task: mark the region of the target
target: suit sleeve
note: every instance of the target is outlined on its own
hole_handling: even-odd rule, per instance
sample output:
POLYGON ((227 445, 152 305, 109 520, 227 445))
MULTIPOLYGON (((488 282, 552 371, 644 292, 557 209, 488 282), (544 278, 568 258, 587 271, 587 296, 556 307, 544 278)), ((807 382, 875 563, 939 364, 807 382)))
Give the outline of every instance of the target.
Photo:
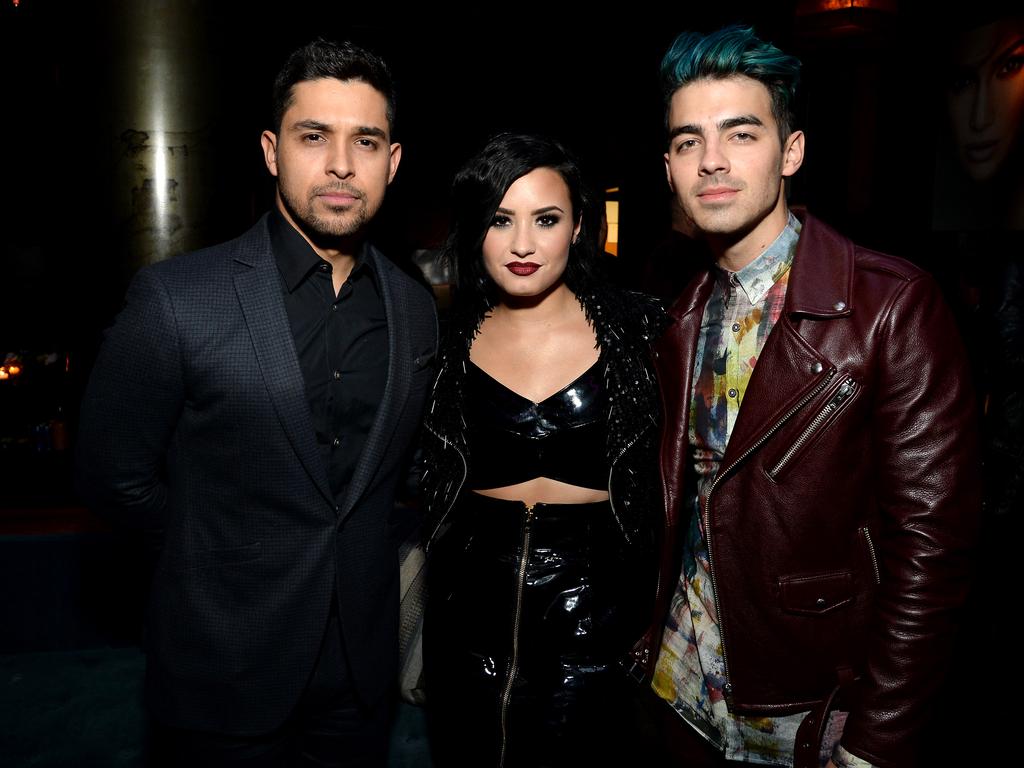
POLYGON ((125 305, 105 339, 83 397, 76 461, 76 482, 81 497, 98 512, 133 527, 148 529, 162 528, 168 500, 165 458, 184 402, 183 369, 173 306, 156 270, 147 267, 137 274, 127 293, 125 305))
POLYGON ((971 552, 980 515, 980 474, 977 445, 977 417, 969 372, 957 329, 932 279, 924 277, 909 282, 896 296, 879 330, 879 388, 873 414, 873 458, 881 519, 877 540, 880 578, 869 635, 867 670, 857 689, 841 743, 852 753, 884 768, 913 764, 922 730, 926 726, 936 694, 945 677, 961 607, 968 592, 971 552))

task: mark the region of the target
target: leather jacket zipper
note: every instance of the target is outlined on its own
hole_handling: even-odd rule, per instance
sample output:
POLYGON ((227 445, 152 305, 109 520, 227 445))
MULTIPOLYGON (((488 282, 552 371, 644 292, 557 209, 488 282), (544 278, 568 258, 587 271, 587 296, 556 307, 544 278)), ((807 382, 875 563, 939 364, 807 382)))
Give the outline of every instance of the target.
POLYGON ((866 541, 873 571, 876 586, 881 583, 880 571, 878 563, 876 551, 871 536, 869 528, 865 526, 861 528, 866 541))
MULTIPOLYGON (((648 642, 644 638, 630 655, 632 659, 627 665, 625 658, 619 662, 624 667, 626 674, 639 684, 645 676, 651 652, 650 646, 653 641, 648 642)), ((615 508, 612 490, 612 477, 615 465, 622 457, 644 434, 651 426, 649 425, 638 433, 624 446, 611 463, 608 476, 608 487, 609 505, 613 515, 627 542, 632 543, 631 538, 620 518, 615 508)), ((657 606, 663 587, 661 570, 659 566, 654 602, 657 606)))
POLYGON ((468 475, 468 465, 464 454, 454 443, 441 436, 428 425, 424 423, 424 427, 433 435, 447 446, 456 451, 462 463, 463 470, 455 494, 451 495, 450 500, 444 512, 440 517, 436 525, 426 540, 425 552, 429 552, 430 547, 433 543, 435 537, 443 525, 460 494, 463 486, 468 475))
POLYGON ((523 595, 529 552, 530 536, 535 504, 524 504, 524 512, 522 549, 517 580, 512 641, 512 651, 506 674, 506 679, 500 701, 501 746, 499 755, 498 768, 503 768, 508 741, 507 722, 507 713, 512 689, 517 672, 519 644, 519 629, 522 612, 523 595))
POLYGON ((855 392, 858 383, 852 378, 847 378, 834 395, 804 430, 780 459, 767 473, 773 480, 812 436, 815 431, 855 392))
POLYGON ((703 510, 704 532, 708 555, 709 570, 714 596, 714 602, 721 644, 725 682, 723 686, 723 694, 731 711, 733 704, 733 693, 726 644, 726 638, 717 579, 713 565, 711 528, 709 524, 710 505, 713 493, 720 481, 724 479, 734 467, 738 465, 762 445, 787 421, 825 388, 835 376, 835 370, 831 370, 826 378, 817 385, 728 467, 718 474, 709 489, 703 510))
POLYGON ((608 495, 608 499, 611 511, 626 541, 632 544, 632 540, 616 510, 612 490, 612 479, 615 465, 632 446, 637 443, 650 426, 650 424, 634 436, 619 452, 612 461, 609 468, 607 485, 608 495))

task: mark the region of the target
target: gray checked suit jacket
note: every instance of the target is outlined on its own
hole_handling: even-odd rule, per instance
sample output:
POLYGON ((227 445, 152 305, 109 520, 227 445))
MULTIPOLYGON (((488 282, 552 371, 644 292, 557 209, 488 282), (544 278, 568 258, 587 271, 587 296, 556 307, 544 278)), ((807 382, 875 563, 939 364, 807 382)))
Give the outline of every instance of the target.
POLYGON ((359 696, 373 702, 393 687, 397 661, 398 543, 409 522, 393 503, 432 380, 438 329, 431 294, 371 247, 388 321, 389 369, 381 404, 345 499, 335 502, 315 439, 302 376, 283 300, 265 217, 239 239, 143 268, 132 282, 124 308, 105 339, 83 400, 77 463, 79 491, 93 507, 132 525, 162 529, 162 546, 151 591, 147 648, 147 697, 156 716, 169 726, 238 734, 264 733, 280 725, 295 706, 314 665, 329 613, 331 594, 337 590, 343 638, 359 696))

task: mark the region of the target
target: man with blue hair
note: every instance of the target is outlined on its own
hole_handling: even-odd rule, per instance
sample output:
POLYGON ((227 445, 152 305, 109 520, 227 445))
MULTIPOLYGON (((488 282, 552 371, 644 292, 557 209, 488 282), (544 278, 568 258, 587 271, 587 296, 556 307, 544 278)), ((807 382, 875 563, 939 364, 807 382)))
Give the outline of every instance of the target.
POLYGON ((664 633, 636 651, 665 702, 667 751, 687 765, 721 765, 728 761, 804 766, 906 766, 914 763, 931 702, 944 677, 959 607, 966 593, 969 552, 979 513, 974 404, 963 352, 953 320, 930 276, 908 262, 859 247, 818 220, 787 207, 784 181, 800 168, 806 137, 793 127, 792 104, 801 63, 744 28, 730 27, 705 36, 687 32, 677 38, 663 60, 668 137, 665 161, 669 185, 715 257, 715 264, 690 284, 671 309, 672 324, 659 343, 657 365, 666 408, 660 461, 669 526, 659 596, 664 633))

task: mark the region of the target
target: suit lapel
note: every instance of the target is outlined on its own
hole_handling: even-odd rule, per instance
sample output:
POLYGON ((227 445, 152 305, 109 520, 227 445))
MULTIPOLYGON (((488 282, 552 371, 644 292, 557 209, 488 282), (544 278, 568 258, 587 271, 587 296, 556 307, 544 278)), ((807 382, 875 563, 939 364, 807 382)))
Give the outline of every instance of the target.
POLYGON ((319 490, 330 503, 334 502, 323 460, 318 451, 302 373, 296 353, 288 319, 281 293, 281 285, 264 222, 262 248, 252 247, 235 258, 239 266, 234 278, 236 293, 247 324, 260 369, 271 399, 286 435, 303 466, 319 490))
POLYGON ((396 294, 398 290, 394 280, 393 265, 374 248, 366 244, 366 257, 373 260, 376 273, 379 277, 381 294, 384 305, 388 332, 388 374, 384 392, 373 423, 355 470, 340 513, 343 518, 348 515, 365 491, 383 463, 400 414, 407 399, 411 382, 413 354, 409 346, 408 318, 402 314, 400 307, 404 304, 396 294))

